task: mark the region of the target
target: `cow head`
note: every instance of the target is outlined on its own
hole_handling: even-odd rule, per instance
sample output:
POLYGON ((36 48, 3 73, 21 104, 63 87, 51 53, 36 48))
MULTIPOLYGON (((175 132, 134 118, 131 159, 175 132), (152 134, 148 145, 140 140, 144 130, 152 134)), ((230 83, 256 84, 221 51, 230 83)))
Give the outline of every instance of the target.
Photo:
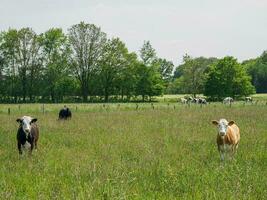
POLYGON ((227 130, 228 126, 230 126, 234 124, 236 122, 232 121, 229 122, 225 119, 220 119, 219 122, 217 120, 213 120, 212 123, 218 127, 218 134, 223 137, 224 136, 227 134, 227 130))
POLYGON ((19 124, 20 122, 20 125, 27 136, 28 136, 29 132, 30 134, 31 128, 32 123, 33 123, 37 121, 37 118, 33 118, 26 116, 21 117, 23 118, 19 118, 16 120, 19 124))

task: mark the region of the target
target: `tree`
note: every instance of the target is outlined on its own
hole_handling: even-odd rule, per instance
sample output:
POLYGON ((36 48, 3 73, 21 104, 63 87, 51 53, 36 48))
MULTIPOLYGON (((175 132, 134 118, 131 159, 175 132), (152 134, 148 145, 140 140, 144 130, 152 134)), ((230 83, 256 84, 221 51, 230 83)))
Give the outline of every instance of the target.
POLYGON ((102 58, 100 62, 99 74, 101 85, 103 89, 105 100, 107 102, 111 93, 115 91, 116 82, 119 78, 119 74, 122 73, 123 68, 126 67, 128 50, 123 42, 120 41, 119 38, 114 38, 112 39, 107 41, 105 45, 104 45, 102 58))
POLYGON ((152 67, 148 67, 142 63, 140 63, 136 68, 136 73, 135 71, 136 77, 136 87, 135 94, 137 95, 141 95, 142 97, 142 101, 145 101, 146 96, 150 97, 150 101, 152 96, 157 96, 162 94, 164 86, 163 83, 160 73, 159 73, 157 68, 153 66, 152 67))
POLYGON ((226 57, 219 60, 214 66, 210 67, 207 80, 205 86, 205 95, 211 97, 212 99, 216 99, 220 100, 224 97, 228 96, 232 97, 241 96, 245 96, 254 93, 254 88, 250 82, 251 78, 247 74, 244 68, 239 64, 235 58, 231 57, 226 57))
POLYGON ((163 79, 164 80, 169 81, 171 78, 174 66, 172 62, 170 61, 165 60, 167 59, 157 58, 155 61, 155 65, 158 65, 159 71, 163 79))
MULTIPOLYGON (((5 90, 4 87, 5 89, 4 82, 5 84, 4 77, 4 72, 5 60, 2 52, 0 48, 0 98, 2 99, 4 95, 5 91, 5 90)), ((0 45, 1 43, 1 34, 0 36, 0 45)))
POLYGON ((32 99, 32 94, 33 86, 36 82, 34 81, 38 80, 38 76, 40 64, 40 61, 38 57, 39 55, 40 43, 39 45, 38 37, 34 31, 32 29, 28 28, 23 28, 18 31, 18 42, 15 46, 16 56, 16 62, 18 66, 18 70, 20 78, 22 88, 22 92, 23 100, 25 103, 27 92, 27 83, 28 85, 28 91, 30 98, 31 101, 32 99), (29 71, 29 79, 27 79, 27 75, 29 71))
POLYGON ((153 50, 153 48, 149 41, 145 41, 141 49, 140 50, 140 55, 142 62, 146 65, 151 65, 156 59, 156 52, 154 48, 153 50))
POLYGON ((37 84, 39 72, 40 62, 39 52, 40 46, 38 36, 32 29, 28 28, 23 28, 19 30, 11 29, 10 28, 8 32, 4 33, 3 40, 1 47, 3 51, 3 55, 4 55, 9 66, 6 73, 9 75, 11 83, 11 92, 15 98, 15 103, 17 100, 17 95, 21 94, 25 103, 27 94, 29 94, 30 100, 32 100, 33 86, 37 84))
POLYGON ((68 31, 69 41, 73 52, 72 57, 72 62, 71 64, 73 72, 80 84, 81 92, 84 102, 86 102, 88 97, 89 91, 89 82, 95 74, 97 68, 102 55, 104 45, 106 41, 106 34, 98 27, 93 24, 87 24, 83 22, 72 26, 68 31))
POLYGON ((193 95, 194 97, 197 94, 203 93, 204 89, 204 84, 206 80, 207 74, 207 70, 212 64, 216 62, 217 58, 209 58, 201 57, 193 58, 186 54, 183 59, 183 64, 179 65, 175 70, 173 83, 171 87, 180 87, 175 89, 173 88, 170 90, 175 91, 179 91, 183 93, 188 93, 193 95))
POLYGON ((2 32, 1 35, 1 41, 2 39, 0 46, 2 57, 5 58, 5 68, 3 65, 3 69, 2 73, 6 75, 5 82, 5 86, 6 86, 5 90, 8 96, 12 99, 11 101, 17 102, 18 94, 19 96, 19 91, 18 70, 16 63, 16 51, 15 46, 18 42, 18 31, 14 29, 10 29, 6 32, 2 32))
POLYGON ((145 41, 141 49, 140 50, 141 63, 137 65, 135 73, 136 75, 136 85, 135 94, 137 95, 141 95, 142 97, 142 101, 144 101, 146 96, 149 96, 151 101, 151 97, 154 96, 160 95, 163 93, 164 85, 162 77, 160 73, 160 65, 156 62, 157 56, 156 58, 156 53, 149 41, 145 41))
POLYGON ((165 60, 167 59, 158 58, 154 61, 153 65, 156 65, 158 69, 162 79, 163 79, 164 87, 165 91, 167 89, 172 79, 172 74, 174 66, 172 62, 170 61, 165 60))
POLYGON ((138 65, 137 55, 134 53, 129 53, 127 54, 126 55, 126 62, 124 66, 120 72, 117 81, 117 87, 121 96, 121 99, 124 100, 124 96, 126 95, 127 97, 128 102, 130 99, 134 94, 135 93, 136 81, 137 76, 136 75, 136 68, 138 65))
MULTIPOLYGON (((70 53, 69 46, 67 42, 67 38, 62 31, 62 29, 52 28, 41 35, 42 51, 43 63, 44 67, 43 78, 44 84, 47 85, 46 90, 42 91, 44 95, 50 95, 52 102, 56 102, 56 94, 60 94, 59 93, 60 87, 60 83, 64 83, 64 79, 70 75, 68 68, 70 53)), ((60 92, 61 94, 63 91, 60 92)))
POLYGON ((197 62, 197 60, 190 57, 191 56, 186 55, 185 57, 184 55, 184 62, 183 79, 186 92, 192 94, 195 98, 196 96, 196 94, 201 93, 203 86, 205 78, 205 73, 204 73, 207 67, 200 64, 200 62, 197 62))
POLYGON ((267 51, 264 51, 261 56, 255 59, 251 59, 243 62, 242 65, 252 77, 252 84, 255 86, 257 93, 266 93, 267 91, 267 51))

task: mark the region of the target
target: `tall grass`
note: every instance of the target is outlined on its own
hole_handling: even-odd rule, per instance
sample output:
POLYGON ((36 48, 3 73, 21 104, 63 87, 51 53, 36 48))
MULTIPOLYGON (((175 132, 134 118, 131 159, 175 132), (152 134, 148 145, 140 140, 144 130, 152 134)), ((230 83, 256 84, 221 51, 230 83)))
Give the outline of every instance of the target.
POLYGON ((71 103, 73 118, 69 121, 57 121, 57 111, 63 105, 45 105, 45 114, 42 113, 42 105, 38 104, 30 105, 21 105, 20 110, 17 105, 0 105, 0 199, 267 199, 267 105, 248 105, 238 104, 231 107, 220 104, 213 104, 203 107, 192 105, 188 107, 174 104, 155 104, 154 111, 150 104, 140 104, 138 110, 135 110, 135 104, 111 104, 103 108, 103 104, 78 104, 76 112, 76 105, 71 103), (221 163, 216 145, 216 128, 211 124, 211 120, 222 118, 235 120, 241 130, 241 142, 235 159, 221 163), (23 156, 19 156, 16 146, 16 132, 18 125, 15 120, 22 115, 31 115, 37 117, 40 130, 39 149, 30 157, 26 151, 23 156), (11 114, 7 115, 7 107, 11 107, 11 114))

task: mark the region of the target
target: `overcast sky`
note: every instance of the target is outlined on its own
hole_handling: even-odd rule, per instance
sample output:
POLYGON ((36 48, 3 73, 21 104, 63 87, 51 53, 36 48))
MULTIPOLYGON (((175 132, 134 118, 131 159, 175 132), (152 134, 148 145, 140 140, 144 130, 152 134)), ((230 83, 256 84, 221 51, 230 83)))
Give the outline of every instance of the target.
POLYGON ((68 28, 72 25, 83 21, 87 23, 93 23, 101 27, 103 31, 107 33, 109 37, 118 37, 125 42, 130 51, 139 51, 144 41, 149 39, 156 50, 158 56, 172 61, 176 64, 180 63, 184 54, 186 53, 193 56, 222 57, 228 55, 236 56, 240 61, 258 56, 265 50, 267 50, 267 0, 101 0, 0 0, 0 31, 6 30, 10 27, 12 28, 31 27, 38 33, 43 32, 53 27, 61 27, 66 33, 68 28))

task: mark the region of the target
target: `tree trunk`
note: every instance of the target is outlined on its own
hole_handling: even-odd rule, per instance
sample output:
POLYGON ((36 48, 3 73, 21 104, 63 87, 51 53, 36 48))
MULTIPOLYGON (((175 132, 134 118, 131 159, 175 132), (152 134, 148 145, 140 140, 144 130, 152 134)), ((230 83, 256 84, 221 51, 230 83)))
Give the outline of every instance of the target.
POLYGON ((108 102, 109 96, 109 90, 108 92, 109 88, 107 87, 105 87, 104 91, 105 95, 104 93, 105 97, 104 101, 107 102, 108 102))
POLYGON ((88 83, 87 85, 86 81, 83 81, 81 84, 81 89, 83 101, 84 103, 88 101, 88 83))

